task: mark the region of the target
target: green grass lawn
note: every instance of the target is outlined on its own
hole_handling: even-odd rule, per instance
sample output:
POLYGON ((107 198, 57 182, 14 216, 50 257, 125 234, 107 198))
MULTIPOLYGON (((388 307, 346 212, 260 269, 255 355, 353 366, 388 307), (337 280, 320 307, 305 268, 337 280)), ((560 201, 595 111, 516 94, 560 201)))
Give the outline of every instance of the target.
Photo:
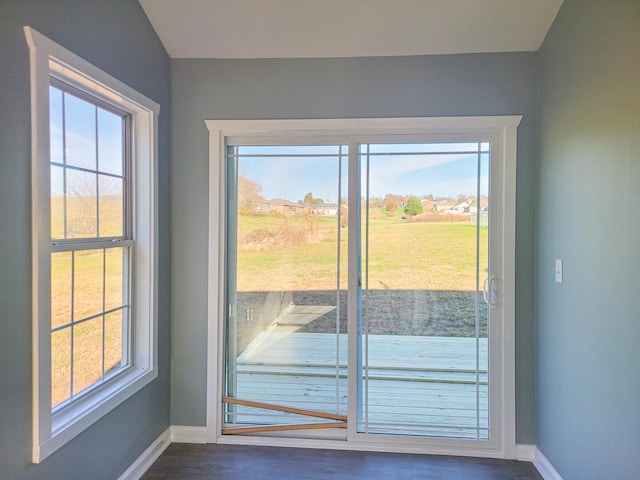
MULTIPOLYGON (((52 334, 51 340, 52 384, 52 407, 101 379, 104 373, 120 365, 122 354, 122 339, 123 311, 118 311, 78 324, 70 325, 71 323, 123 305, 123 270, 124 252, 122 248, 53 253, 51 260, 51 328, 69 325, 52 334)), ((103 196, 98 203, 95 197, 67 198, 66 204, 62 196, 52 196, 51 201, 51 238, 64 238, 66 225, 68 238, 95 238, 97 234, 108 237, 122 235, 123 215, 122 198, 118 196, 103 196)))
MULTIPOLYGON (((370 289, 476 290, 476 229, 474 225, 459 223, 439 223, 420 222, 410 223, 396 217, 380 216, 369 222, 368 237, 368 285, 370 289)), ((286 246, 268 244, 262 245, 240 245, 238 249, 238 291, 299 290, 329 290, 336 288, 338 230, 340 230, 341 266, 342 285, 346 288, 347 258, 347 228, 338 229, 337 217, 320 217, 317 224, 317 237, 308 243, 286 246)), ((304 227, 303 221, 294 217, 239 216, 239 231, 245 233, 259 229, 277 233, 284 222, 304 227)), ((487 228, 480 228, 480 279, 485 275, 488 253, 487 228)), ((363 230, 363 261, 367 253, 367 241, 363 230)))
POLYGON ((123 214, 122 197, 116 196, 101 197, 99 204, 92 196, 77 198, 70 197, 66 199, 66 205, 63 196, 51 196, 51 237, 57 239, 64 238, 65 230, 65 210, 66 216, 67 238, 95 238, 98 232, 101 237, 122 236, 123 214), (95 231, 98 227, 98 217, 99 219, 99 232, 95 231))
MULTIPOLYGON (((51 327, 58 327, 119 307, 123 304, 123 248, 116 247, 108 249, 53 253, 51 264, 51 327)), ((120 364, 122 352, 122 311, 116 311, 104 316, 100 316, 88 321, 75 325, 70 325, 52 334, 51 342, 52 380, 52 406, 64 401, 69 397, 72 379, 74 394, 90 386, 102 377, 103 359, 105 372, 120 364)))

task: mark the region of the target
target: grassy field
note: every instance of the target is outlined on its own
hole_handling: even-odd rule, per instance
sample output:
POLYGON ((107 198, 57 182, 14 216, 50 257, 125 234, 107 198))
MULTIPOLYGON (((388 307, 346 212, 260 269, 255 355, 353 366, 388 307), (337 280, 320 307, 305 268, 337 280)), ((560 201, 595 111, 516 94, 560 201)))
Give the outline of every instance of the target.
MULTIPOLYGON (((121 247, 103 250, 53 253, 51 261, 51 328, 66 326, 52 334, 51 343, 52 369, 52 407, 69 398, 71 392, 76 394, 102 378, 103 374, 120 365, 122 354, 122 338, 123 312, 118 311, 78 324, 72 323, 123 305, 123 259, 124 251, 121 247)), ((69 198, 66 207, 68 237, 95 237, 97 224, 96 198, 69 198)), ((122 234, 122 210, 121 199, 116 197, 104 197, 99 204, 100 226, 100 236, 117 236, 122 234)), ((65 208, 62 197, 52 197, 51 228, 53 238, 64 238, 65 208)))
POLYGON ((101 317, 54 332, 52 338, 52 407, 69 398, 72 385, 73 394, 80 392, 102 378, 103 370, 103 340, 104 342, 104 373, 120 365, 122 346, 121 342, 122 322, 122 312, 115 312, 105 316, 104 325, 101 317), (73 355, 73 372, 71 368, 70 355, 73 355), (70 337, 73 328, 73 343, 70 337))
POLYGON ((103 316, 75 325, 71 323, 123 305, 122 269, 124 252, 122 248, 112 248, 106 250, 54 253, 52 257, 51 269, 52 281, 51 299, 52 327, 68 326, 52 334, 52 405, 56 405, 69 397, 72 382, 74 395, 102 378, 103 370, 107 372, 121 363, 122 311, 117 311, 104 316, 103 326, 103 316), (72 294, 72 282, 75 287, 72 294))
MULTIPOLYGON (((395 290, 476 290, 476 229, 474 225, 459 223, 439 223, 420 222, 410 223, 398 218, 380 215, 369 222, 368 241, 368 289, 395 290)), ((336 288, 338 226, 336 217, 321 217, 316 227, 317 235, 310 242, 284 246, 275 246, 271 244, 245 245, 240 244, 238 250, 238 291, 243 292, 278 290, 331 290, 336 288)), ((291 225, 296 219, 270 216, 239 216, 239 238, 251 231, 271 232, 274 238, 282 228, 283 221, 291 225)), ((347 229, 342 227, 340 243, 341 254, 340 271, 342 280, 340 288, 346 288, 347 274, 347 229)), ((485 274, 487 262, 487 228, 480 228, 480 264, 485 266, 480 273, 481 278, 485 274)), ((363 237, 363 260, 366 254, 367 242, 363 237)), ((363 282, 367 272, 363 268, 363 282)))
POLYGON ((100 202, 96 202, 96 197, 68 197, 66 203, 66 221, 65 217, 65 203, 62 196, 55 196, 51 198, 51 232, 52 238, 64 238, 66 222, 67 238, 82 237, 96 237, 97 232, 101 236, 122 236, 123 215, 122 197, 113 196, 100 197, 100 202))

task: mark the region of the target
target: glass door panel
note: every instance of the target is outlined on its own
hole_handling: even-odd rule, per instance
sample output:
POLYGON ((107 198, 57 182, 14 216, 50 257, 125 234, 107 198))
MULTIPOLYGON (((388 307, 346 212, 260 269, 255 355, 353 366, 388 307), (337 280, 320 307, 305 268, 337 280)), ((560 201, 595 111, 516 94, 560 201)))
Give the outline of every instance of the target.
POLYGON ((361 205, 362 310, 360 329, 361 366, 357 432, 364 433, 396 434, 484 440, 489 439, 488 359, 489 309, 483 297, 483 285, 488 277, 489 143, 428 143, 424 144, 363 144, 359 146, 361 205))
POLYGON ((346 426, 346 368, 347 210, 344 199, 347 194, 347 147, 339 145, 291 145, 287 146, 227 146, 227 276, 226 371, 223 433, 251 433, 293 429, 346 426))

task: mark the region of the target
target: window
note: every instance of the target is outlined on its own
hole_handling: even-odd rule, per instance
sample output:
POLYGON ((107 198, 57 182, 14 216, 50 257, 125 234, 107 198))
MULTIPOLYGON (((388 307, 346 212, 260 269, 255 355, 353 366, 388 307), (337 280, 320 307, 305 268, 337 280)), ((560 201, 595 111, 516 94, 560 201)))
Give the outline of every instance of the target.
POLYGON ((109 109, 95 98, 85 96, 53 80, 49 90, 51 239, 52 243, 51 264, 51 405, 55 412, 112 378, 131 365, 129 355, 131 260, 135 243, 128 227, 131 210, 126 194, 130 189, 128 143, 125 138, 130 137, 130 115, 109 109))
POLYGON ((156 261, 155 206, 155 134, 158 105, 31 29, 24 27, 31 53, 32 77, 32 161, 34 374, 34 462, 39 462, 151 381, 157 376, 155 265, 156 261))
POLYGON ((515 140, 520 117, 461 117, 319 120, 206 121, 210 134, 210 317, 209 360, 208 437, 216 442, 262 444, 287 446, 299 444, 394 451, 486 455, 514 458, 515 448, 513 349, 514 310, 515 140))

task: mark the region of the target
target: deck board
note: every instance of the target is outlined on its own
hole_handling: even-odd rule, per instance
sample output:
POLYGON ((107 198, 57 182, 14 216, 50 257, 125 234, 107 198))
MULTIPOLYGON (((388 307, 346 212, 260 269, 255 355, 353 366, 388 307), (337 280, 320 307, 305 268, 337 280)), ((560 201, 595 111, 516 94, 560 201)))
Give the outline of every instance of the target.
MULTIPOLYGON (((414 337, 390 335, 371 335, 367 342, 369 368, 366 370, 368 377, 364 383, 369 406, 366 413, 371 431, 385 431, 389 433, 416 433, 462 437, 486 436, 488 424, 487 339, 435 337, 414 337), (476 344, 480 363, 476 370, 476 344)), ((284 328, 263 332, 237 357, 237 388, 234 397, 318 411, 346 414, 347 402, 347 339, 345 334, 301 333, 284 328), (340 363, 336 369, 336 357, 340 363)), ((229 417, 239 423, 256 424, 283 423, 304 423, 310 420, 305 417, 238 406, 231 410, 236 414, 229 417)))
MULTIPOLYGON (((476 340, 472 338, 404 336, 396 335, 370 335, 367 342, 363 341, 363 348, 368 344, 369 367, 374 368, 382 367, 399 368, 408 367, 443 371, 450 370, 459 370, 476 371, 476 340)), ((347 339, 345 334, 340 334, 337 342, 335 334, 315 333, 303 333, 273 330, 261 333, 245 350, 239 357, 239 363, 268 363, 284 364, 291 362, 302 365, 306 364, 335 366, 338 347, 340 366, 347 366, 347 339)), ((487 339, 479 339, 479 370, 487 372, 487 339)))

